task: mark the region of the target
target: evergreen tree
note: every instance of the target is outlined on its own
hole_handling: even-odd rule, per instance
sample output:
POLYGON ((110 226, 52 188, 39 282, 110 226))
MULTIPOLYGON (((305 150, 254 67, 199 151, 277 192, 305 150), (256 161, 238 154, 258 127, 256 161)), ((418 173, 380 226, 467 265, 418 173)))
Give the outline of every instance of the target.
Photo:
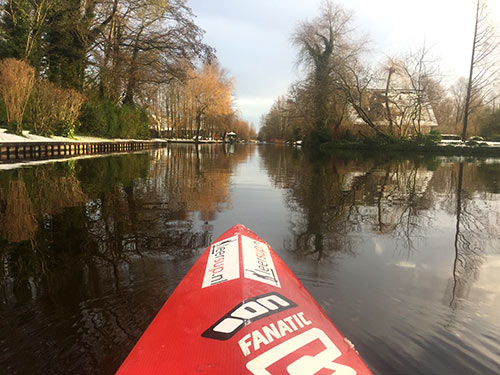
POLYGON ((72 88, 81 91, 83 87, 85 75, 85 69, 87 64, 86 57, 86 47, 84 41, 85 30, 82 30, 81 13, 80 15, 81 0, 68 0, 58 3, 49 16, 46 37, 47 45, 46 55, 47 63, 47 75, 49 80, 59 86, 66 88, 72 88))
POLYGON ((43 53, 42 39, 43 29, 48 12, 52 5, 54 0, 45 0, 38 2, 20 0, 18 1, 0 2, 0 10, 3 10, 0 20, 0 59, 9 58, 14 58, 26 61, 35 68, 37 75, 41 70, 41 64, 43 53))

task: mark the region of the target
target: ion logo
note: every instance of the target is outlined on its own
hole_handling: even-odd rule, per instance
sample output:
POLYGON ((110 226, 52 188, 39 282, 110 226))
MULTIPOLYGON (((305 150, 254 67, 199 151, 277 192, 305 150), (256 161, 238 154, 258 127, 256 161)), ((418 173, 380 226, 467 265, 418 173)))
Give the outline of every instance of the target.
POLYGON ((356 371, 350 367, 333 362, 341 356, 341 352, 324 332, 317 328, 313 328, 280 344, 248 362, 246 366, 249 371, 254 375, 313 375, 318 374, 333 375, 356 375, 356 371))
POLYGON ((298 307, 296 303, 277 293, 272 292, 249 299, 239 304, 203 333, 202 337, 210 338, 220 340, 226 340, 230 338, 234 335, 246 325, 268 316, 287 310, 291 308, 298 307))

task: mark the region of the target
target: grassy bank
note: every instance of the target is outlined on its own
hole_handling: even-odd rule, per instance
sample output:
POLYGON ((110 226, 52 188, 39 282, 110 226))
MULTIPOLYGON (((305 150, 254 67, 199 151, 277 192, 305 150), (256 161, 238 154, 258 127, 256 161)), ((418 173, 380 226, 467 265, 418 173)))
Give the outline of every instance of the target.
POLYGON ((462 145, 445 145, 428 140, 406 139, 397 140, 393 139, 367 139, 361 140, 337 140, 325 143, 319 147, 321 152, 327 154, 333 154, 340 150, 353 150, 362 151, 368 153, 405 153, 418 154, 425 153, 438 155, 475 156, 496 156, 500 157, 500 147, 496 146, 490 146, 483 143, 471 142, 467 142, 462 145))

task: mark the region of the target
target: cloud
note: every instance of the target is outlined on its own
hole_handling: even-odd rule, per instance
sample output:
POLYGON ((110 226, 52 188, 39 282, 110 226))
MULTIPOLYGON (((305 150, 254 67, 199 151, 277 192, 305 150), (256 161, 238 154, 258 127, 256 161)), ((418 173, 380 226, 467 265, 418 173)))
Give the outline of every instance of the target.
POLYGON ((259 125, 261 115, 268 112, 275 99, 274 97, 265 97, 245 96, 241 96, 236 98, 235 103, 238 109, 240 109, 243 114, 247 118, 256 125, 259 125))
MULTIPOLYGON (((285 94, 289 86, 298 77, 293 67, 296 55, 289 40, 298 22, 315 17, 318 13, 322 0, 263 0, 245 1, 223 0, 212 1, 202 0, 190 0, 188 4, 197 16, 196 23, 206 31, 206 41, 216 48, 222 65, 227 68, 236 79, 236 95, 245 119, 255 121, 270 108, 269 98, 285 94), (262 98, 268 103, 263 105, 262 98)), ((403 54, 411 48, 416 49, 425 41, 428 46, 433 46, 431 52, 433 60, 438 60, 442 73, 449 77, 448 82, 467 74, 469 61, 474 19, 474 2, 470 0, 421 0, 417 2, 410 0, 335 0, 354 13, 354 24, 359 34, 367 34, 371 40, 374 64, 386 54, 403 54)), ((490 7, 493 18, 500 19, 500 1, 491 1, 490 7)))

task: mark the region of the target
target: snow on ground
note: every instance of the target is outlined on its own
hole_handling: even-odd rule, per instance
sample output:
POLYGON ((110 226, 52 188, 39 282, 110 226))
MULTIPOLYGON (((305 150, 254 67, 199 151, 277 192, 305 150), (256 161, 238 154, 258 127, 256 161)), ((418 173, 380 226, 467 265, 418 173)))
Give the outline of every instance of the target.
MULTIPOLYGON (((88 136, 77 136, 73 139, 60 136, 45 137, 29 133, 29 131, 22 131, 23 136, 7 133, 5 128, 0 128, 0 143, 18 143, 41 142, 83 142, 87 143, 110 142, 115 142, 138 141, 143 141, 145 140, 127 139, 112 139, 100 138, 88 136)), ((150 140, 153 141, 164 141, 166 140, 155 139, 150 140)))
MULTIPOLYGON (((0 145, 4 143, 35 143, 72 142, 99 143, 100 142, 116 142, 139 141, 143 141, 145 140, 125 139, 110 139, 85 136, 78 136, 73 139, 59 136, 47 137, 31 134, 27 131, 23 131, 23 136, 7 133, 5 128, 0 128, 0 145)), ((17 168, 39 164, 65 161, 71 159, 91 158, 108 156, 111 154, 108 153, 104 154, 97 154, 73 156, 60 158, 51 158, 40 160, 17 160, 13 162, 6 160, 2 160, 0 163, 0 170, 16 169, 17 168)), ((166 142, 166 139, 152 139, 149 141, 155 141, 166 142)), ((136 151, 140 153, 144 151, 136 151)))

